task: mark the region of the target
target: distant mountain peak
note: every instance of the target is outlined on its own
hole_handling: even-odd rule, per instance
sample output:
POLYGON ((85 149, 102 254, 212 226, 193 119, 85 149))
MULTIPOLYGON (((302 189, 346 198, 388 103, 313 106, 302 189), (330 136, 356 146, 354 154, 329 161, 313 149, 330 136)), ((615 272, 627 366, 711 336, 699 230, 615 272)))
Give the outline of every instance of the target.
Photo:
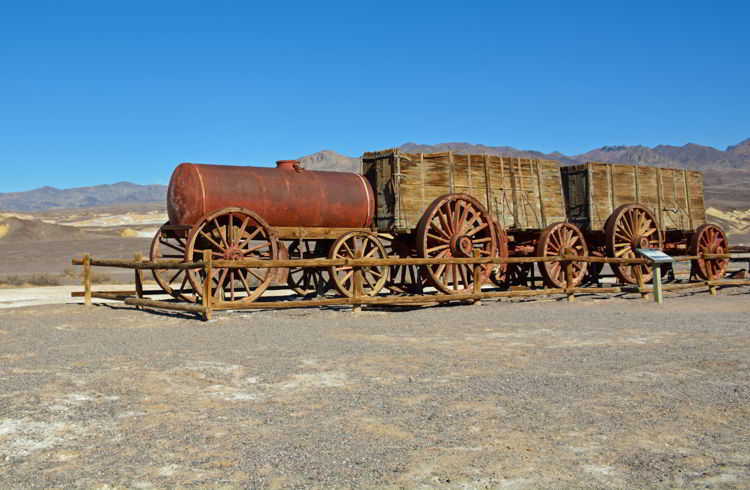
POLYGON ((750 137, 740 142, 735 145, 728 146, 726 151, 729 153, 750 157, 750 137))

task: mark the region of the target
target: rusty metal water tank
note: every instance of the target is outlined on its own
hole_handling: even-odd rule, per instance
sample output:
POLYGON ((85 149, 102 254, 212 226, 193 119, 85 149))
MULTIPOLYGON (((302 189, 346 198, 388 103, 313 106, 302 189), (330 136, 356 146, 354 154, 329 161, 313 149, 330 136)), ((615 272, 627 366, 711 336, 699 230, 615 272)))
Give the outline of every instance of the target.
POLYGON ((258 213, 271 226, 334 227, 362 228, 371 226, 374 209, 374 194, 367 180, 357 173, 343 172, 314 171, 302 169, 296 160, 277 161, 277 168, 182 163, 173 171, 168 188, 167 207, 170 224, 181 225, 194 225, 207 213, 225 207, 243 207, 258 213))

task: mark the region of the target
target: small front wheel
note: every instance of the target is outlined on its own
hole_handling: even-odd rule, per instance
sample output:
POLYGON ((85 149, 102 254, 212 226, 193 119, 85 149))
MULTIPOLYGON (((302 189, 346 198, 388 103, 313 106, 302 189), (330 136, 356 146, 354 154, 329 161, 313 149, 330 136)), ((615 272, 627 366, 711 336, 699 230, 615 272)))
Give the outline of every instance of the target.
MULTIPOLYGON (((363 232, 349 232, 337 239, 332 246, 328 255, 328 259, 386 259, 386 252, 380 241, 374 234, 363 232)), ((370 296, 376 296, 385 285, 388 274, 388 268, 383 266, 362 267, 362 288, 365 295, 370 296)), ((347 297, 354 297, 354 268, 350 266, 329 266, 329 273, 338 292, 347 297)))

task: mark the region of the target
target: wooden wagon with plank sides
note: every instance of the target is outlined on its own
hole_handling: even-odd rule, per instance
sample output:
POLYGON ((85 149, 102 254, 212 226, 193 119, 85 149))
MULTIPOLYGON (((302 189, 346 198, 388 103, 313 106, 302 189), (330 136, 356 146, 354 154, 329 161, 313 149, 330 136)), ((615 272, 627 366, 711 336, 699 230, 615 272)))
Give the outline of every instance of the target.
MULTIPOLYGON (((635 257, 637 248, 661 249, 671 255, 723 254, 729 251, 727 236, 720 227, 706 222, 702 172, 634 165, 589 162, 584 164, 561 168, 568 219, 584 232, 591 255, 615 257, 635 257)), ((728 265, 727 259, 695 259, 693 263, 693 273, 705 280, 714 280, 722 277, 728 265)), ((634 284, 637 280, 634 267, 613 265, 614 272, 621 281, 634 284)), ((650 269, 644 266, 641 272, 644 280, 650 280, 650 269)))
MULTIPOLYGON (((527 255, 552 256, 562 255, 565 250, 578 255, 587 255, 586 243, 582 234, 574 225, 567 223, 559 162, 488 155, 457 154, 452 152, 411 154, 392 149, 378 152, 365 153, 362 158, 362 173, 375 191, 376 210, 373 226, 378 233, 393 235, 392 253, 405 257, 443 258, 493 255, 499 257, 527 255)), ((468 267, 436 265, 421 267, 392 267, 389 281, 394 289, 409 291, 421 287, 420 278, 443 292, 460 292, 472 284, 468 267)), ((530 268, 527 264, 509 264, 487 270, 487 276, 500 286, 523 282, 530 268)), ((564 269, 560 263, 552 261, 541 264, 541 272, 546 284, 555 287, 565 287, 564 269)), ((576 262, 574 284, 578 285, 585 276, 585 263, 576 262)))

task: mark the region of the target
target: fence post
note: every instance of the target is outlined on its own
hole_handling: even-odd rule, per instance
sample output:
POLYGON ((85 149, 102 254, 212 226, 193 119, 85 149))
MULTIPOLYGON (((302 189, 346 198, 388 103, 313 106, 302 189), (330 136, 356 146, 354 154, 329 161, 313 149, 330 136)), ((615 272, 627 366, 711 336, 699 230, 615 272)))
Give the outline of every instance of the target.
MULTIPOLYGON (((565 274, 567 294, 567 298, 568 302, 575 302, 575 297, 574 292, 570 291, 573 287, 573 281, 574 281, 572 260, 567 260, 565 264, 565 274)), ((572 248, 565 248, 564 251, 564 255, 568 257, 573 255, 573 251, 572 248)))
MULTIPOLYGON (((137 298, 143 298, 143 273, 141 268, 135 268, 135 289, 137 298)), ((143 257, 141 252, 135 254, 134 258, 136 262, 143 262, 143 257)), ((136 306, 137 309, 143 309, 143 306, 136 306)))
POLYGON ((83 270, 84 292, 84 306, 92 306, 91 285, 91 262, 90 255, 86 253, 83 258, 83 270))
POLYGON ((632 266, 634 271, 639 289, 639 292, 644 300, 648 300, 648 294, 645 290, 644 292, 645 286, 644 282, 640 264, 636 264, 632 266))
MULTIPOLYGON (((483 265, 478 263, 473 263, 473 294, 481 294, 482 278, 482 271, 483 265)), ((472 253, 474 258, 479 258, 479 252, 480 251, 476 250, 472 253)), ((476 299, 473 304, 481 304, 481 299, 476 299)))
POLYGON ((661 265, 655 262, 652 262, 653 291, 654 295, 654 301, 659 304, 663 304, 663 295, 661 279, 661 265))
POLYGON ((361 298, 363 295, 363 286, 362 282, 363 280, 361 267, 353 267, 353 298, 355 302, 353 302, 352 309, 352 313, 360 313, 362 309, 360 304, 356 303, 357 299, 361 298))
POLYGON ((212 319, 211 297, 212 297, 212 253, 210 249, 203 250, 203 265, 205 277, 204 279, 202 297, 202 305, 204 309, 203 316, 204 320, 208 321, 212 319))

